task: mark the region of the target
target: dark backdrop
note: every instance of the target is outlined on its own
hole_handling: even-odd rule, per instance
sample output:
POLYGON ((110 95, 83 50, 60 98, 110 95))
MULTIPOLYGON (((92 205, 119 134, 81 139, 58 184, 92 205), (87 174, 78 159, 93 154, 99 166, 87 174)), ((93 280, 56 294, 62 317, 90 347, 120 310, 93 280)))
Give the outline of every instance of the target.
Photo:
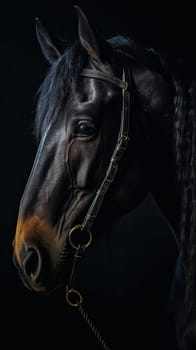
MULTIPOLYGON (((96 342, 77 314, 68 309, 65 305, 64 291, 59 291, 48 297, 39 296, 26 290, 22 285, 12 263, 12 250, 11 243, 14 235, 19 201, 33 162, 35 147, 32 131, 33 120, 36 103, 36 92, 47 71, 48 66, 41 54, 35 35, 34 18, 38 16, 46 27, 62 39, 73 40, 77 35, 77 22, 72 1, 22 0, 11 0, 0 4, 1 12, 0 29, 1 61, 1 128, 0 147, 1 157, 0 264, 1 341, 5 340, 7 347, 12 344, 25 348, 30 344, 37 348, 51 344, 56 350, 62 345, 66 349, 98 349, 96 342)), ((91 251, 83 264, 78 282, 86 297, 86 303, 97 323, 116 349, 140 349, 144 348, 159 349, 175 349, 171 318, 168 312, 168 297, 177 254, 176 245, 174 239, 153 199, 149 196, 136 210, 123 218, 112 228, 107 242, 100 237, 95 251, 91 251)), ((174 9, 157 1, 157 7, 152 9, 149 5, 144 6, 142 2, 134 4, 130 1, 88 1, 78 2, 99 32, 104 36, 120 33, 124 33, 141 42, 152 47, 168 51, 170 56, 183 55, 189 62, 194 61, 193 30, 193 18, 191 7, 174 9)))

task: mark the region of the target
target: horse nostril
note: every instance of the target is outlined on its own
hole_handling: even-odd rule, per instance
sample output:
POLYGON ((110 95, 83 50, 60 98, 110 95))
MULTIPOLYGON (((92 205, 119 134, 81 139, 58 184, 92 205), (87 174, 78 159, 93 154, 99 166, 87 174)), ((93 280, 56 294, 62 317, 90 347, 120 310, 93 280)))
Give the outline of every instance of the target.
POLYGON ((25 274, 32 280, 34 280, 39 276, 41 269, 41 257, 39 251, 35 248, 30 247, 28 250, 26 255, 23 261, 23 266, 25 274))

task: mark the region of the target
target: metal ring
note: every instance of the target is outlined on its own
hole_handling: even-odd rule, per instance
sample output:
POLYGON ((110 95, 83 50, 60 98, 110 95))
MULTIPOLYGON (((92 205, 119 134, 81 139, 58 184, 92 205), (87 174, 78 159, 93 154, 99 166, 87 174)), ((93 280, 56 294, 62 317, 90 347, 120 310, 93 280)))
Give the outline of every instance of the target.
POLYGON ((68 289, 68 287, 66 287, 66 300, 69 305, 73 307, 78 307, 82 304, 83 300, 81 293, 75 289, 74 288, 68 289), (76 299, 76 302, 72 302, 70 298, 71 296, 76 299))
POLYGON ((85 247, 83 248, 86 248, 91 244, 92 240, 92 234, 89 230, 85 229, 83 225, 79 224, 75 226, 69 231, 69 232, 68 236, 69 242, 72 247, 72 248, 77 249, 78 249, 78 246, 74 244, 72 237, 73 233, 78 230, 80 231, 84 231, 83 230, 87 232, 89 236, 89 237, 88 241, 84 244, 81 244, 85 247))

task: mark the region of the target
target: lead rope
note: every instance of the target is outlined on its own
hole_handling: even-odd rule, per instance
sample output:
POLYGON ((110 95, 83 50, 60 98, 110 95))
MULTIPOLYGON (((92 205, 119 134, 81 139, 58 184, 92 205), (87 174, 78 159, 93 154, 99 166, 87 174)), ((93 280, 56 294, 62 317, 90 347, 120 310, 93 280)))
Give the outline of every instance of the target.
POLYGON ((83 320, 88 326, 92 333, 95 337, 101 346, 105 350, 112 350, 107 344, 100 332, 90 317, 88 313, 85 309, 83 305, 83 298, 80 292, 76 290, 74 285, 75 283, 76 274, 77 266, 85 251, 87 247, 91 244, 92 240, 92 235, 90 231, 86 231, 88 236, 85 243, 76 245, 74 241, 73 234, 79 231, 84 232, 81 224, 76 226, 78 227, 74 227, 69 233, 68 239, 71 246, 75 251, 72 267, 70 275, 69 281, 66 287, 66 300, 69 306, 77 308, 83 320))
POLYGON ((93 322, 90 318, 87 311, 84 308, 81 303, 78 309, 80 313, 82 318, 86 324, 87 324, 91 331, 94 335, 100 344, 103 349, 106 350, 111 350, 111 349, 107 344, 97 328, 93 322))
POLYGON ((129 72, 125 66, 122 75, 122 80, 119 79, 100 72, 89 69, 84 69, 81 74, 82 77, 85 77, 99 79, 107 81, 117 86, 122 89, 122 104, 121 123, 117 143, 113 152, 108 169, 107 170, 106 175, 100 187, 97 192, 93 201, 84 219, 82 224, 77 225, 71 229, 68 235, 68 240, 70 245, 75 252, 71 271, 69 281, 66 287, 66 300, 69 305, 78 309, 81 316, 104 350, 112 350, 107 344, 103 337, 89 316, 83 305, 83 298, 80 292, 74 287, 77 267, 80 260, 89 245, 91 244, 92 240, 91 228, 96 218, 110 185, 114 179, 118 169, 118 163, 126 149, 129 139, 129 122, 130 100, 130 94, 128 90, 129 78, 129 72), (78 241, 77 233, 79 233, 79 239, 78 241), (126 75, 128 80, 126 82, 126 75))

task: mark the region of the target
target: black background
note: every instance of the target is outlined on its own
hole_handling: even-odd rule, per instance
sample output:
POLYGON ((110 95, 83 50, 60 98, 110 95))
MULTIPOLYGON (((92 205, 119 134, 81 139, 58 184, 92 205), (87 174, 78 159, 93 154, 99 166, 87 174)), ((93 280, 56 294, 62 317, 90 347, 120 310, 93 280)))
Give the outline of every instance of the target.
MULTIPOLYGON (((8 347, 11 343, 15 346, 26 347, 30 344, 37 348, 51 344, 56 350, 62 345, 66 349, 76 349, 81 348, 96 349, 97 343, 79 317, 65 306, 64 291, 59 291, 48 297, 39 296, 25 289, 22 285, 12 263, 12 250, 11 243, 14 235, 19 201, 32 165, 35 152, 35 144, 32 135, 32 127, 36 101, 36 92, 48 69, 48 65, 43 58, 35 36, 34 18, 38 16, 46 27, 58 37, 71 41, 77 37, 77 21, 72 1, 50 1, 42 0, 12 1, 1 3, 0 37, 1 53, 1 72, 0 76, 1 92, 1 118, 0 157, 1 161, 0 242, 0 271, 1 341, 5 340, 8 347)), ((175 349, 173 330, 170 316, 167 311, 168 298, 177 252, 174 239, 153 199, 149 197, 135 211, 120 219, 116 225, 111 227, 110 238, 106 241, 102 238, 98 239, 96 247, 92 249, 83 263, 78 282, 84 292, 86 303, 96 322, 116 349, 140 349, 144 348, 165 349, 175 349), (125 339, 129 344, 125 347, 125 339)), ((194 22, 194 10, 189 6, 179 5, 174 9, 165 3, 157 2, 155 8, 138 1, 135 5, 130 1, 89 1, 77 2, 83 9, 92 23, 104 37, 124 33, 144 44, 167 51, 171 57, 182 56, 189 62, 194 62, 195 55, 194 22)))

